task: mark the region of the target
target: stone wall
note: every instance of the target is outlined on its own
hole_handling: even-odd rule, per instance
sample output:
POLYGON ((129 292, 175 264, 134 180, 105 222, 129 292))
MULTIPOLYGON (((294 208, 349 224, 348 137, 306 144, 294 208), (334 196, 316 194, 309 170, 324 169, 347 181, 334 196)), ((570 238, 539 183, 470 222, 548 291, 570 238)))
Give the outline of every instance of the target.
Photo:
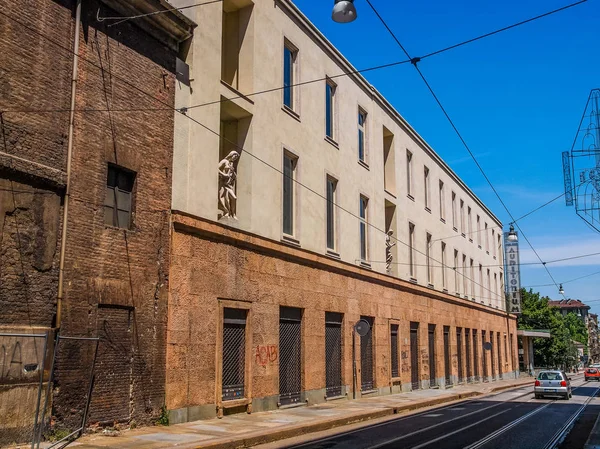
MULTIPOLYGON (((167 406, 174 422, 213 416, 226 404, 221 400, 222 320, 224 307, 247 309, 246 402, 253 411, 274 409, 279 401, 279 322, 280 305, 302 308, 302 400, 311 403, 325 401, 325 312, 343 312, 342 377, 346 392, 352 395, 352 325, 363 316, 374 317, 374 331, 375 391, 369 394, 388 394, 393 391, 411 390, 410 341, 410 322, 419 323, 419 378, 421 387, 429 388, 428 325, 435 324, 436 381, 443 385, 444 369, 443 326, 450 326, 452 377, 457 382, 458 366, 456 328, 478 330, 478 373, 482 374, 481 331, 500 333, 502 337, 502 373, 507 376, 515 370, 510 354, 516 354, 516 347, 507 349, 509 357, 505 358, 503 335, 516 334, 515 318, 500 311, 290 246, 179 213, 174 213, 167 346, 167 406), (400 378, 392 382, 390 370, 390 323, 399 324, 400 378)), ((494 365, 498 374, 496 341, 494 336, 494 365)), ((486 352, 486 362, 491 375, 490 353, 486 352)), ((358 365, 357 386, 361 384, 360 362, 358 365)), ((466 356, 462 355, 463 371, 466 377, 466 356)), ((360 345, 357 337, 357 361, 360 360, 360 345)))

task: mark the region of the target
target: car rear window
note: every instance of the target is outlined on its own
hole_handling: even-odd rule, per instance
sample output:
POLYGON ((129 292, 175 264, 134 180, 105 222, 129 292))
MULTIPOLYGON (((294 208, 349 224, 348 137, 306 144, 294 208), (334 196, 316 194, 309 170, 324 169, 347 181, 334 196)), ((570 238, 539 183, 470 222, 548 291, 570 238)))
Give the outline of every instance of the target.
POLYGON ((543 372, 539 374, 538 379, 541 380, 563 380, 560 372, 543 372))
POLYGON ((594 368, 588 368, 587 371, 588 373, 593 374, 597 373, 597 370, 594 368))

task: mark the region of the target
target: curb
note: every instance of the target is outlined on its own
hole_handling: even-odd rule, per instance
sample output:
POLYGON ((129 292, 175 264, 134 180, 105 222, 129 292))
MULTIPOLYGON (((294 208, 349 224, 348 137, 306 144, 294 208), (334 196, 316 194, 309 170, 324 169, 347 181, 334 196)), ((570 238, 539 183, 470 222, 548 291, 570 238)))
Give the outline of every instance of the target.
POLYGON ((301 434, 314 433, 342 426, 392 415, 407 411, 438 405, 445 403, 477 396, 481 396, 481 392, 471 391, 433 399, 411 404, 407 404, 395 407, 386 408, 375 412, 359 413, 350 416, 324 421, 317 422, 310 424, 300 424, 268 434, 260 433, 251 434, 241 438, 234 438, 224 441, 191 446, 195 449, 233 449, 251 447, 261 444, 265 444, 297 436, 301 434))

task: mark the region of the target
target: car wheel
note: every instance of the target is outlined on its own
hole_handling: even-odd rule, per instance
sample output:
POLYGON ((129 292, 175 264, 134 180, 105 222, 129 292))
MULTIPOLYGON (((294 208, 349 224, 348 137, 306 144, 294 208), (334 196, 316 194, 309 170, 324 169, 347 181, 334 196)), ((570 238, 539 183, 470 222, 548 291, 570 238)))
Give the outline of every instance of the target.
POLYGON ((585 381, 589 381, 590 380, 586 377, 585 376, 585 381))
POLYGON ((534 398, 537 399, 541 399, 541 395, 538 394, 534 394, 534 398))

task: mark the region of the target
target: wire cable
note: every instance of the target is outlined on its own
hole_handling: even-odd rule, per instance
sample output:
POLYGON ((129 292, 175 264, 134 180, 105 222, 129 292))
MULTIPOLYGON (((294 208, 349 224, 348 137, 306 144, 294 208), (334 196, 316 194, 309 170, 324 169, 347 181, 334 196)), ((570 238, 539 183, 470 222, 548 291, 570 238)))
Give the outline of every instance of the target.
POLYGON ((515 223, 515 219, 489 178, 485 172, 467 143, 449 115, 439 98, 431 86, 418 66, 419 58, 412 58, 406 49, 402 44, 383 18, 379 13, 370 0, 366 1, 389 33, 401 49, 410 60, 428 89, 463 145, 471 157, 486 181, 509 216, 520 232, 522 237, 526 240, 531 249, 542 264, 558 290, 558 284, 541 258, 527 237, 522 230, 518 223, 515 223))

